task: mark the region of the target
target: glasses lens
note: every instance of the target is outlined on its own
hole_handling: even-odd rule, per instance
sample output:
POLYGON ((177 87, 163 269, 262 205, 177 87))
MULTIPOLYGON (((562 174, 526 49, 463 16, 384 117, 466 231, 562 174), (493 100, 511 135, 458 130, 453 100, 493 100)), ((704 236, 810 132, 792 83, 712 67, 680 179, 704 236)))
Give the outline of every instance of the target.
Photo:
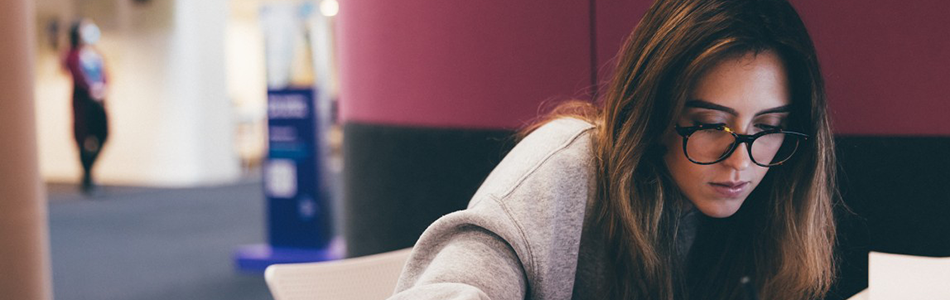
POLYGON ((695 132, 687 138, 686 153, 689 159, 699 163, 711 163, 721 159, 732 146, 736 139, 728 132, 716 129, 703 129, 695 132))
POLYGON ((779 164, 787 160, 794 154, 798 147, 799 143, 799 136, 791 134, 781 133, 770 133, 762 136, 755 140, 751 149, 753 158, 755 162, 771 166, 779 164))

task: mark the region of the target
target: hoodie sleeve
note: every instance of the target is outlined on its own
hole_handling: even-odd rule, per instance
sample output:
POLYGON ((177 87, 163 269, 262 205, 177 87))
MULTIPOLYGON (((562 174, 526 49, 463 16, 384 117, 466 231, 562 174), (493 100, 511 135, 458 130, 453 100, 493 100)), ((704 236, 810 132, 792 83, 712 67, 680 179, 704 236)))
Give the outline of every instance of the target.
MULTIPOLYGON (((397 285, 397 293, 391 299, 525 299, 527 284, 525 273, 518 256, 506 238, 500 235, 511 231, 502 227, 512 225, 501 218, 497 219, 486 218, 471 210, 448 215, 435 222, 423 235, 415 247, 397 285)), ((486 203, 480 211, 504 214, 498 207, 486 203)))
POLYGON ((591 124, 578 120, 570 119, 554 121, 538 129, 515 147, 489 176, 473 197, 468 209, 449 214, 436 221, 423 233, 410 256, 397 285, 396 293, 391 299, 569 299, 572 293, 581 233, 586 206, 592 188, 589 131, 591 124))

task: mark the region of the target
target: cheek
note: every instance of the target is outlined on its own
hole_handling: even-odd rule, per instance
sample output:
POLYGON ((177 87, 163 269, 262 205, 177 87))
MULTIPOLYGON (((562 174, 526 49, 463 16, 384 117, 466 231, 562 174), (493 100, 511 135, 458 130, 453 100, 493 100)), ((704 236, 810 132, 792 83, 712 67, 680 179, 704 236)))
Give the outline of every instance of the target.
POLYGON ((695 203, 695 200, 704 198, 703 183, 708 181, 711 172, 715 171, 714 166, 701 165, 690 162, 686 157, 682 147, 682 138, 677 135, 673 138, 668 138, 664 140, 664 145, 668 148, 664 156, 664 160, 671 177, 678 188, 690 201, 695 203))
POLYGON ((674 180, 679 188, 685 192, 690 189, 690 183, 695 182, 702 182, 701 178, 703 177, 703 166, 690 162, 680 148, 673 148, 665 155, 664 159, 671 176, 674 180))
POLYGON ((754 178, 753 180, 756 185, 757 187, 759 182, 760 183, 767 173, 769 169, 770 168, 757 167, 755 171, 754 178))
POLYGON ((689 188, 689 182, 698 182, 697 177, 701 177, 701 170, 703 166, 692 163, 686 157, 682 149, 682 140, 678 135, 674 138, 666 138, 664 144, 668 150, 664 156, 664 161, 671 176, 679 188, 684 191, 689 188))

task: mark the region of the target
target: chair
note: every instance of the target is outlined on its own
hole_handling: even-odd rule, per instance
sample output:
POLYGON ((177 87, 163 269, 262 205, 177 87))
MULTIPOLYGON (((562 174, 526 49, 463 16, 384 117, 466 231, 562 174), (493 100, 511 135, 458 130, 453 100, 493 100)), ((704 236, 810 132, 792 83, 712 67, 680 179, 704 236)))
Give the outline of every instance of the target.
POLYGON ((411 248, 383 253, 335 261, 310 263, 280 264, 270 265, 265 271, 265 280, 275 300, 313 300, 384 299, 392 295, 401 271, 411 252, 411 248))

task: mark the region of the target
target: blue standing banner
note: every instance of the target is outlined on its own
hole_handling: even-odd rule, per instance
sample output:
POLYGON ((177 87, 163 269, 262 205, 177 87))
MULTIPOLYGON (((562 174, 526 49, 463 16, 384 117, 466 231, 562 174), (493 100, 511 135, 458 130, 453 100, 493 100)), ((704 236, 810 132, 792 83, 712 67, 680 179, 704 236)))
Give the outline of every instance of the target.
POLYGON ((314 92, 312 89, 282 89, 268 91, 268 156, 264 166, 264 192, 267 202, 268 245, 250 245, 238 249, 236 260, 239 269, 249 271, 262 271, 271 264, 321 261, 339 258, 340 254, 331 247, 333 236, 332 202, 329 195, 321 186, 321 163, 319 147, 320 136, 318 131, 314 92))
POLYGON ((270 245, 276 247, 322 249, 327 247, 333 235, 329 197, 320 188, 320 165, 317 126, 314 91, 310 89, 285 89, 268 91, 268 157, 264 167, 264 190, 268 205, 268 229, 270 245))
POLYGON ((314 82, 313 74, 306 72, 312 67, 308 39, 309 34, 304 21, 312 17, 312 4, 306 2, 301 6, 285 3, 270 4, 262 9, 262 21, 265 31, 268 68, 267 115, 268 155, 263 164, 263 190, 267 205, 267 244, 249 245, 238 248, 234 256, 238 269, 244 271, 261 272, 272 264, 322 261, 340 258, 343 252, 341 241, 334 242, 332 195, 325 176, 326 149, 324 133, 327 113, 320 110, 324 105, 317 105, 322 98, 314 82))

